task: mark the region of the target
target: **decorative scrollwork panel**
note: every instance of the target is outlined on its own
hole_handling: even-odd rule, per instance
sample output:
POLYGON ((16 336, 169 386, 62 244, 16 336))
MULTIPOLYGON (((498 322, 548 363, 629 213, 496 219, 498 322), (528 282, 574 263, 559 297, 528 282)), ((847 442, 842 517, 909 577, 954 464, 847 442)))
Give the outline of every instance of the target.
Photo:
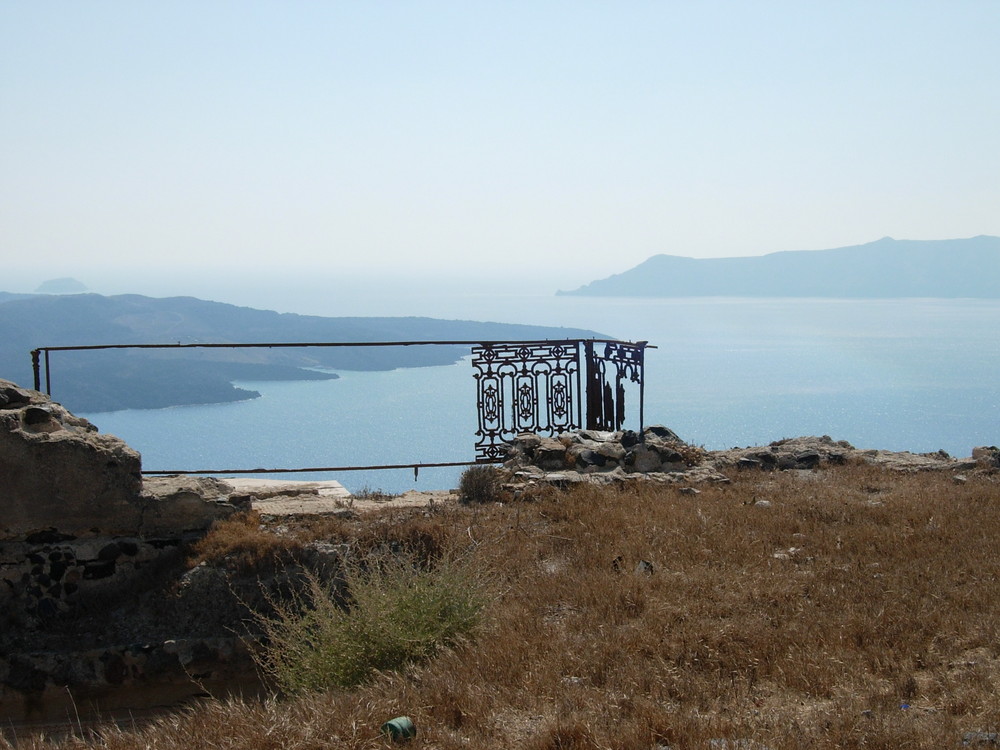
POLYGON ((580 358, 578 342, 520 342, 483 344, 472 348, 474 374, 477 384, 478 421, 476 451, 476 460, 495 460, 504 456, 504 444, 522 432, 548 433, 552 434, 578 428, 581 424, 580 393, 580 358))

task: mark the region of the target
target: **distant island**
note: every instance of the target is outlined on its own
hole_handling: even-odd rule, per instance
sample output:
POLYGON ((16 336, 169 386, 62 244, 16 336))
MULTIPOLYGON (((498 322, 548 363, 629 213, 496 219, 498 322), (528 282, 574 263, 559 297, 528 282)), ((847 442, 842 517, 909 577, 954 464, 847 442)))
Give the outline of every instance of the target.
POLYGON ((41 294, 72 294, 83 293, 88 291, 87 287, 81 282, 71 277, 63 277, 61 278, 46 280, 36 288, 35 292, 41 294))
MULTIPOLYGON (((323 317, 280 313, 186 297, 154 298, 137 295, 58 294, 50 295, 0 293, 0 377, 30 387, 33 382, 30 351, 39 347, 123 344, 339 342, 486 341, 606 337, 590 330, 413 317, 323 317)), ((469 354, 469 346, 401 346, 389 347, 201 349, 139 349, 51 352, 53 398, 79 413, 238 401, 260 396, 259 392, 234 386, 232 381, 312 380, 337 378, 330 370, 371 371, 450 364, 469 354)))
POLYGON ((594 281, 573 291, 559 291, 559 295, 651 297, 725 296, 740 297, 806 297, 873 298, 930 297, 955 298, 1000 298, 1000 237, 982 235, 966 239, 922 241, 886 238, 862 245, 815 251, 790 251, 752 257, 698 259, 661 254, 652 257, 634 268, 608 278, 594 281))

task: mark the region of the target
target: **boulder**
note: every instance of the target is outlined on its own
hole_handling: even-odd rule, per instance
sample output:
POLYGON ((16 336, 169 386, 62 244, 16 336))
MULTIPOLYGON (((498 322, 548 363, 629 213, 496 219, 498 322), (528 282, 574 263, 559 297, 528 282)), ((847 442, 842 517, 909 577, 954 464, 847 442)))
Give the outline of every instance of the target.
POLYGON ((526 454, 532 454, 535 448, 540 445, 542 438, 537 434, 524 432, 518 435, 512 442, 510 449, 519 451, 526 454))
POLYGON ((981 446, 973 449, 972 453, 972 457, 976 462, 979 468, 990 470, 993 469, 1000 469, 1000 448, 993 446, 981 446))
POLYGON ((795 467, 802 469, 811 469, 819 466, 822 458, 821 454, 816 451, 802 451, 794 455, 795 467))
POLYGON ((593 443, 606 443, 612 441, 616 441, 620 442, 621 438, 621 433, 617 432, 593 430, 584 430, 578 433, 581 440, 593 443))
POLYGON ((598 445, 596 449, 597 453, 615 463, 619 463, 624 457, 626 453, 626 447, 620 442, 613 442, 609 441, 598 445))
POLYGON ((652 425, 645 428, 643 432, 646 440, 653 438, 658 438, 664 441, 684 444, 684 441, 672 430, 662 425, 652 425))
POLYGON ((584 448, 576 453, 575 460, 575 465, 578 471, 587 472, 598 470, 604 467, 608 464, 608 457, 588 448, 584 448))
POLYGON ((553 438, 542 438, 539 445, 534 449, 534 461, 541 469, 552 471, 566 468, 566 446, 558 440, 553 438))
POLYGON ((625 450, 636 445, 640 442, 640 436, 635 431, 629 430, 624 430, 622 434, 620 443, 625 450))
POLYGON ((625 471, 643 473, 660 471, 663 463, 662 457, 658 452, 642 443, 627 451, 623 460, 625 471))
POLYGON ((0 380, 0 409, 13 408, 31 403, 31 392, 20 388, 8 381, 0 380))

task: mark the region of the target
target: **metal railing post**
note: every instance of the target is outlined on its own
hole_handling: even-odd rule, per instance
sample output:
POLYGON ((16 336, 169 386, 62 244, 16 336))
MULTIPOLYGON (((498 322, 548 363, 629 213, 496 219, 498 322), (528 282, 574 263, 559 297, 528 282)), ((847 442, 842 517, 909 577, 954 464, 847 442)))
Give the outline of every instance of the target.
POLYGON ((33 373, 33 386, 34 390, 39 391, 40 389, 40 349, 33 349, 31 352, 31 357, 33 373))

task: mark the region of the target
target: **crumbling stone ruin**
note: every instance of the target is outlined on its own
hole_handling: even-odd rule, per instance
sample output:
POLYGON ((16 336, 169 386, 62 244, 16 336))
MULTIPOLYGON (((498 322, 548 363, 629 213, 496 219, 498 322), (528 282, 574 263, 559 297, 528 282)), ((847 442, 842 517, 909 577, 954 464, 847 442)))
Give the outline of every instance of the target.
POLYGON ((632 481, 651 481, 664 483, 725 482, 730 481, 707 462, 708 452, 686 443, 669 428, 656 425, 645 428, 641 434, 628 430, 614 432, 590 430, 567 433, 554 437, 544 437, 529 433, 520 434, 511 442, 504 468, 511 474, 513 487, 544 483, 563 487, 582 482, 614 484, 632 481))
MULTIPOLYGON (((169 478, 142 481, 140 455, 117 437, 100 433, 89 421, 75 416, 43 394, 0 379, 0 714, 11 720, 65 718, 63 703, 73 700, 66 687, 78 688, 79 700, 101 700, 104 706, 114 708, 114 688, 154 676, 190 693, 192 670, 211 678, 233 653, 235 639, 177 640, 170 631, 171 612, 158 612, 160 628, 136 615, 133 622, 108 622, 97 615, 134 595, 163 569, 179 563, 183 545, 203 534, 215 520, 229 516, 240 507, 225 494, 226 486, 214 479, 169 478), (160 641, 134 641, 140 632, 159 632, 160 641)), ((176 633, 199 631, 181 628, 176 633)))
POLYGON ((587 430, 548 437, 527 433, 519 435, 511 442, 505 467, 511 477, 510 488, 516 491, 530 485, 546 484, 564 487, 585 482, 607 485, 641 481, 678 485, 730 482, 725 471, 805 471, 852 462, 877 464, 898 471, 948 471, 956 473, 956 480, 963 481, 961 472, 996 471, 1000 466, 1000 449, 991 446, 974 448, 971 458, 955 459, 944 452, 918 453, 858 449, 845 441, 835 441, 828 436, 784 439, 761 446, 712 451, 688 444, 666 426, 648 426, 641 434, 629 430, 612 432, 587 430))
POLYGON ((67 610, 75 600, 107 587, 121 585, 169 548, 205 531, 215 519, 224 518, 237 510, 217 480, 174 477, 142 481, 140 455, 116 436, 99 433, 89 421, 75 416, 40 392, 19 388, 8 381, 0 381, 0 562, 0 608, 21 610, 33 616, 48 617, 67 610))

